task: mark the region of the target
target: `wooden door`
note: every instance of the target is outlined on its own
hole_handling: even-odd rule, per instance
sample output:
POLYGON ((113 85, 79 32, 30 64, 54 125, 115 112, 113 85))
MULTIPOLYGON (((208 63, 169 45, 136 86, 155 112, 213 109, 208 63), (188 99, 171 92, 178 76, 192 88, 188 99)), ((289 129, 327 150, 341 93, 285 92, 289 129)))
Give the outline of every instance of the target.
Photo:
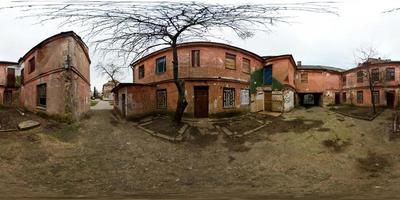
POLYGON ((394 106, 394 92, 386 92, 386 98, 387 106, 391 108, 395 107, 394 106))
POLYGON ((208 117, 209 103, 208 91, 208 87, 199 86, 195 86, 194 89, 194 116, 198 118, 201 118, 208 117))
POLYGON ((335 94, 335 104, 340 104, 340 94, 341 93, 337 92, 335 94))
POLYGON ((124 94, 122 94, 121 101, 122 110, 122 114, 125 118, 126 114, 126 95, 124 94))
POLYGON ((265 91, 264 94, 264 110, 267 111, 271 111, 272 107, 272 92, 270 91, 265 91))

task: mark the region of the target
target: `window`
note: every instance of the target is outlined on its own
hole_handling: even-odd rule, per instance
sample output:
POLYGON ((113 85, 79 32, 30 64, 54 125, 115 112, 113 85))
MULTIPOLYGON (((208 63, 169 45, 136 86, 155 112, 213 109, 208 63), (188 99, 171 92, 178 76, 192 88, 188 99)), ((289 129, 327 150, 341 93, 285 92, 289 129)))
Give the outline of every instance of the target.
POLYGON ((24 82, 24 69, 22 69, 21 72, 21 83, 23 86, 24 82))
POLYGON ((223 91, 223 107, 226 108, 230 108, 235 107, 235 89, 233 88, 224 88, 223 91))
POLYGON ((157 90, 156 93, 156 97, 157 109, 167 109, 167 90, 165 89, 160 89, 162 90, 157 90))
POLYGON ((379 91, 373 91, 373 101, 375 104, 379 104, 380 95, 379 91))
POLYGON ((242 89, 240 95, 241 93, 241 105, 249 105, 250 103, 250 90, 248 89, 242 89))
POLYGON ((46 84, 39 84, 41 85, 37 85, 37 106, 44 107, 48 106, 47 105, 46 96, 46 84))
POLYGON ((192 62, 192 67, 200 67, 200 50, 192 50, 191 54, 192 62))
POLYGON ((342 95, 342 102, 346 102, 347 98, 346 96, 346 92, 343 92, 342 95))
POLYGON ((29 73, 33 73, 31 72, 35 71, 35 57, 33 57, 28 61, 29 63, 29 71, 28 69, 29 73))
POLYGON ((346 77, 347 76, 343 75, 342 80, 343 85, 346 85, 346 77))
POLYGON ((300 75, 301 83, 308 83, 308 73, 301 73, 300 75))
POLYGON ((358 71, 357 74, 357 83, 363 83, 364 72, 362 71, 358 71))
POLYGON ((115 92, 114 95, 114 99, 115 97, 114 101, 115 105, 117 105, 118 107, 119 103, 119 97, 118 92, 115 92))
POLYGON ((145 74, 145 72, 144 65, 141 65, 140 67, 139 65, 138 72, 139 73, 138 78, 140 79, 144 78, 145 74))
POLYGON ((358 104, 362 104, 363 102, 363 91, 357 91, 357 102, 358 104))
POLYGON ((225 64, 225 68, 230 69, 231 69, 235 70, 236 68, 236 55, 232 54, 226 53, 225 64))
POLYGON ((250 73, 251 72, 250 69, 251 71, 250 66, 250 60, 245 58, 243 58, 242 63, 242 71, 246 73, 250 73))
POLYGON ((372 69, 371 76, 373 82, 378 81, 379 81, 379 69, 372 69))
POLYGON ((165 56, 157 59, 156 60, 156 74, 161 74, 165 72, 166 72, 166 58, 165 56))
POLYGON ((395 68, 387 68, 386 71, 386 79, 387 81, 391 81, 395 80, 395 68))

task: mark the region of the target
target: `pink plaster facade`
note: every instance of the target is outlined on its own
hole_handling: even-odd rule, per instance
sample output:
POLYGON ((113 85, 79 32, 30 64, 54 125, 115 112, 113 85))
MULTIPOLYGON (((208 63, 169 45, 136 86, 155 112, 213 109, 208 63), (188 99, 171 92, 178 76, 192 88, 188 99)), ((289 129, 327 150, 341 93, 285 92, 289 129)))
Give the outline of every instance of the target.
POLYGON ((73 32, 65 32, 48 38, 33 48, 21 58, 19 62, 22 68, 23 83, 21 87, 21 92, 20 103, 23 108, 33 112, 43 112, 47 114, 71 119, 79 119, 80 116, 89 110, 90 106, 90 60, 87 47, 80 38, 73 32), (38 88, 39 85, 46 85, 45 93, 46 105, 39 105, 38 88))

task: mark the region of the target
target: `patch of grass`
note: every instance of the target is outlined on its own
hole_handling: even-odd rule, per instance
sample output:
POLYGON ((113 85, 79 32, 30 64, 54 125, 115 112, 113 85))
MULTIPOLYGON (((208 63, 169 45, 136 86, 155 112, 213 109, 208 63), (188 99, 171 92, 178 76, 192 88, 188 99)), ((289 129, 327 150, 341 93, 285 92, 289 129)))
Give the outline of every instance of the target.
POLYGON ((99 102, 100 101, 92 100, 90 105, 93 106, 97 105, 99 102))
POLYGON ((54 125, 53 129, 49 131, 49 133, 48 134, 59 140, 64 142, 68 142, 74 139, 79 133, 79 125, 78 123, 75 123, 71 124, 60 124, 54 125))
POLYGON ((374 152, 369 151, 366 158, 360 158, 357 160, 358 164, 358 166, 362 171, 367 172, 372 174, 369 175, 375 177, 379 175, 377 174, 384 171, 388 168, 391 167, 391 163, 389 161, 388 157, 384 156, 385 155, 380 155, 374 152))
POLYGON ((349 140, 343 140, 336 135, 336 138, 334 139, 327 139, 322 141, 322 144, 326 147, 333 151, 334 152, 342 152, 347 146, 351 144, 349 140))

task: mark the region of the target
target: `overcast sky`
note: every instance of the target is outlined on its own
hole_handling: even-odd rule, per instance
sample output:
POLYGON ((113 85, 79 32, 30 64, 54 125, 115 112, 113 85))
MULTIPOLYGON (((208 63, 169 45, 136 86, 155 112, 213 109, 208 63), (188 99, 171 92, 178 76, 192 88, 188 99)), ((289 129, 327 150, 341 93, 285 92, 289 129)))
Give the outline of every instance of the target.
MULTIPOLYGON (((400 12, 388 13, 381 12, 393 8, 400 7, 400 1, 390 0, 369 1, 363 0, 345 0, 337 3, 339 16, 334 15, 310 13, 299 13, 292 24, 278 24, 272 28, 270 33, 260 32, 253 37, 243 41, 232 33, 220 33, 233 45, 249 50, 262 56, 266 55, 293 54, 295 61, 300 61, 304 64, 316 64, 327 65, 347 69, 355 66, 354 52, 361 48, 375 47, 382 58, 388 58, 394 60, 400 60, 400 12)), ((14 10, 0 10, 0 60, 11 61, 16 61, 34 46, 49 37, 63 31, 73 30, 78 34, 84 34, 79 32, 79 27, 58 27, 57 23, 35 24, 37 19, 31 18, 18 19, 14 10)), ((101 60, 91 51, 92 64, 91 69, 91 85, 99 88, 107 81, 107 77, 101 77, 92 67, 101 60)), ((132 82, 131 72, 127 72, 123 82, 132 82)), ((0 0, 0 6, 5 5, 7 1, 0 0)), ((283 2, 281 1, 268 1, 272 2, 283 2)), ((233 1, 225 1, 230 3, 233 1)), ((265 2, 260 0, 258 2, 265 2)))

